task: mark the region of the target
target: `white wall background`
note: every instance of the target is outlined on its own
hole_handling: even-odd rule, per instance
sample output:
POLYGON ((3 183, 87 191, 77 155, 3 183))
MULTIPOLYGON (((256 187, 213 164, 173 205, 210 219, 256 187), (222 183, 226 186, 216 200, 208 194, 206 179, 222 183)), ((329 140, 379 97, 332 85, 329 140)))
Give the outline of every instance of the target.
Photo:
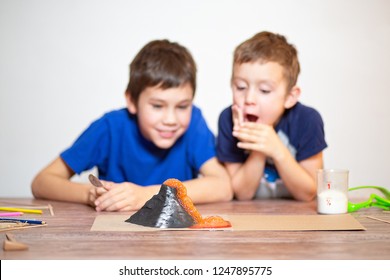
POLYGON ((267 30, 283 34, 298 48, 302 71, 299 81, 303 91, 301 101, 319 110, 325 122, 326 137, 329 147, 325 151, 325 166, 350 169, 350 186, 369 184, 389 187, 390 129, 390 0, 333 0, 321 1, 299 0, 290 1, 248 0, 194 1, 166 0, 162 1, 144 0, 140 1, 120 0, 73 0, 63 1, 41 0, 0 0, 0 192, 0 196, 31 197, 30 184, 35 174, 57 156, 60 151, 69 146, 87 125, 105 112, 125 105, 123 93, 128 82, 128 65, 140 48, 150 40, 166 38, 183 44, 191 51, 198 65, 198 86, 195 103, 201 107, 212 130, 217 133, 217 118, 222 109, 232 101, 229 83, 233 50, 239 43, 260 31, 267 30))

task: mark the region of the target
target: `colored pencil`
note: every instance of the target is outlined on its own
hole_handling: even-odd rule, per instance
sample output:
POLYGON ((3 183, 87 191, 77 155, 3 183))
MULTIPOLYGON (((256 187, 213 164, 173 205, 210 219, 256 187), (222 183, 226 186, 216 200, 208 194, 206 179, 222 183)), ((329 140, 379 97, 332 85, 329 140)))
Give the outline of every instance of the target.
POLYGON ((5 222, 18 222, 32 224, 47 224, 45 223, 47 222, 38 220, 22 219, 6 218, 1 218, 0 216, 0 221, 5 222))
POLYGON ((34 209, 15 208, 9 207, 0 207, 0 211, 17 212, 29 213, 36 214, 42 214, 42 210, 34 209))
POLYGON ((6 217, 19 216, 23 215, 23 212, 0 212, 0 217, 6 217))

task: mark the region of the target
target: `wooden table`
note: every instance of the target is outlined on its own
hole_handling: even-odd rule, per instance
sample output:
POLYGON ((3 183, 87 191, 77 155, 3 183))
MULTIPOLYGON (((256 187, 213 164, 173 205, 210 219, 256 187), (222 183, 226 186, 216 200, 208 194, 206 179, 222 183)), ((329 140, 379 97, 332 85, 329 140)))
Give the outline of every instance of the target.
MULTIPOLYGON (((28 199, 0 199, 4 201, 25 204, 52 204, 55 215, 51 216, 48 210, 45 210, 41 218, 47 222, 47 226, 27 229, 20 229, 11 231, 17 241, 25 243, 30 247, 27 251, 7 251, 1 250, 0 259, 4 260, 21 259, 73 259, 77 260, 82 259, 178 259, 187 260, 194 259, 205 260, 209 259, 232 260, 237 259, 300 260, 349 259, 353 260, 362 259, 390 259, 390 224, 364 217, 368 215, 382 219, 390 220, 390 215, 377 208, 363 209, 354 214, 357 220, 365 227, 367 231, 181 231, 127 232, 103 232, 89 231, 97 215, 110 215, 119 213, 98 213, 88 206, 62 202, 28 199)), ((307 203, 290 200, 259 200, 255 201, 209 204, 196 206, 200 213, 205 216, 216 213, 225 214, 246 213, 282 215, 289 214, 316 215, 316 201, 307 203)), ((5 238, 5 232, 1 232, 1 243, 5 238)))

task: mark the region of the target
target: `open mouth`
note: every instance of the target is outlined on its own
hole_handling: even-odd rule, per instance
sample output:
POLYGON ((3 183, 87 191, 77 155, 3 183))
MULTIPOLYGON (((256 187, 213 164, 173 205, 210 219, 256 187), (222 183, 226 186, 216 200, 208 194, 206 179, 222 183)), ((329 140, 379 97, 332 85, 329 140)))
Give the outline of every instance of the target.
POLYGON ((247 121, 252 122, 256 122, 258 120, 258 116, 250 114, 247 114, 246 117, 247 121))

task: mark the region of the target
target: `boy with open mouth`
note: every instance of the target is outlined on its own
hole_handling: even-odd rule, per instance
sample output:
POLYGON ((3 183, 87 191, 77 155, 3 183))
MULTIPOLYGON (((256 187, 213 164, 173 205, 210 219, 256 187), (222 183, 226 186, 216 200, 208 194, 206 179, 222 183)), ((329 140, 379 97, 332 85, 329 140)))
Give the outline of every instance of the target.
POLYGON ((309 201, 315 198, 316 192, 316 171, 323 167, 323 151, 327 146, 325 141, 323 121, 319 113, 314 109, 297 102, 301 92, 297 84, 300 68, 296 49, 293 45, 289 44, 284 36, 268 32, 261 32, 239 45, 234 52, 233 69, 231 84, 233 95, 233 105, 225 109, 220 116, 217 143, 217 157, 226 167, 230 176, 235 198, 242 200, 247 200, 255 198, 286 197, 292 197, 298 200, 309 201))

